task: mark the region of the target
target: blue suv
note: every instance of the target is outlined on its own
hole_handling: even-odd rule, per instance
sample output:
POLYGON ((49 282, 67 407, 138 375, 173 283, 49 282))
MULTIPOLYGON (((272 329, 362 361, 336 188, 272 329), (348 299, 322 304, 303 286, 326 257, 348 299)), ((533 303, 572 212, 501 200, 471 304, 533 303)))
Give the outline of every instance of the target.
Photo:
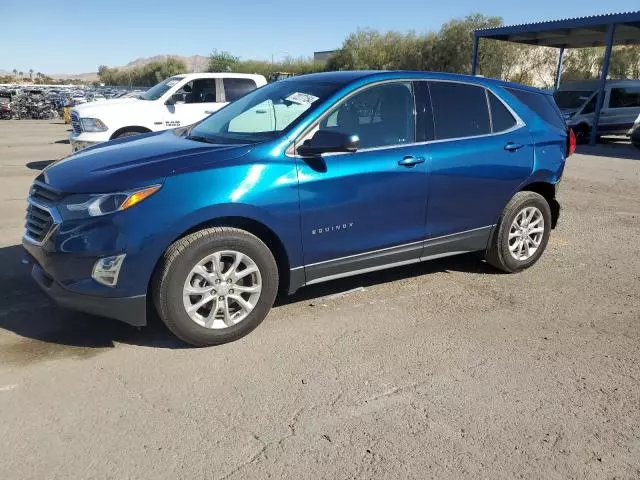
POLYGON ((58 304, 142 327, 154 308, 175 336, 195 346, 213 345, 237 339, 254 329, 267 315, 279 290, 292 293, 304 286, 346 276, 468 252, 483 251, 488 263, 508 273, 531 267, 541 257, 560 212, 555 193, 574 142, 551 95, 533 88, 479 77, 421 72, 349 72, 309 74, 272 83, 246 95, 193 126, 115 140, 82 151, 48 167, 34 182, 29 193, 26 229, 23 241, 35 280, 58 304))

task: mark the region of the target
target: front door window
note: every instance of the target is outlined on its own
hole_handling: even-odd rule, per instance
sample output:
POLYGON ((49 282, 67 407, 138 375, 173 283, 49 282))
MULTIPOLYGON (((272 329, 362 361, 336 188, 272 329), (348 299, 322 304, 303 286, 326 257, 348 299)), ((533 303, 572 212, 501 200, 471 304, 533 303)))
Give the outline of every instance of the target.
POLYGON ((320 122, 319 129, 324 130, 333 130, 352 135, 358 135, 360 142, 360 149, 382 147, 415 143, 415 123, 414 104, 412 86, 410 82, 397 82, 372 87, 350 97, 339 105, 320 122))

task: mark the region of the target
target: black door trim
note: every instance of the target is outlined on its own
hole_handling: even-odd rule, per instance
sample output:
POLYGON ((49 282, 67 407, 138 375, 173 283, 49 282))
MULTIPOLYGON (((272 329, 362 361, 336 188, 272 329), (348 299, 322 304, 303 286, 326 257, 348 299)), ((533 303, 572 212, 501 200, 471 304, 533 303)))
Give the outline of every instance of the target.
MULTIPOLYGON (((318 283, 344 277, 438 258, 486 249, 494 224, 466 231, 407 244, 316 263, 304 266, 306 285, 318 283)), ((295 272, 299 278, 300 267, 296 267, 295 272)))

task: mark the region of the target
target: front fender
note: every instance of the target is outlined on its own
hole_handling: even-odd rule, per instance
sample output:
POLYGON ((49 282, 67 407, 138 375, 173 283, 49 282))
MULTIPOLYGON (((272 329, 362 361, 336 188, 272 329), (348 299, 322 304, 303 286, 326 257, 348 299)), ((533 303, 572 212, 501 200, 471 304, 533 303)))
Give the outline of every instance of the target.
POLYGON ((169 246, 186 233, 222 218, 231 217, 259 223, 274 233, 283 245, 289 265, 293 268, 303 264, 303 257, 299 213, 298 188, 295 165, 288 160, 260 163, 249 162, 186 172, 181 174, 168 177, 162 189, 143 204, 147 211, 141 221, 145 224, 144 258, 143 267, 144 275, 150 278, 158 261, 169 246), (155 217, 150 223, 148 217, 155 217))

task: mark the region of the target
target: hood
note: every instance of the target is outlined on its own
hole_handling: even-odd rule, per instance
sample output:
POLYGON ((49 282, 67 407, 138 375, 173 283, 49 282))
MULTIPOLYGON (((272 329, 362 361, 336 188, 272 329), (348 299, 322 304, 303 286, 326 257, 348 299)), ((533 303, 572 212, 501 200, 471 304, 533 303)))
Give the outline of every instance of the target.
POLYGON ((153 133, 106 142, 72 155, 49 166, 42 173, 45 182, 55 189, 67 193, 103 193, 120 191, 144 186, 162 181, 168 176, 182 171, 206 168, 216 162, 238 158, 246 154, 252 149, 252 145, 224 145, 210 144, 193 141, 169 131, 153 133))
MULTIPOLYGON (((109 109, 114 108, 114 109, 125 105, 140 104, 144 103, 146 104, 150 102, 133 98, 126 98, 122 99, 111 99, 85 103, 72 107, 82 118, 91 117, 97 112, 104 112, 109 109)), ((122 113, 120 110, 116 113, 122 113)))

